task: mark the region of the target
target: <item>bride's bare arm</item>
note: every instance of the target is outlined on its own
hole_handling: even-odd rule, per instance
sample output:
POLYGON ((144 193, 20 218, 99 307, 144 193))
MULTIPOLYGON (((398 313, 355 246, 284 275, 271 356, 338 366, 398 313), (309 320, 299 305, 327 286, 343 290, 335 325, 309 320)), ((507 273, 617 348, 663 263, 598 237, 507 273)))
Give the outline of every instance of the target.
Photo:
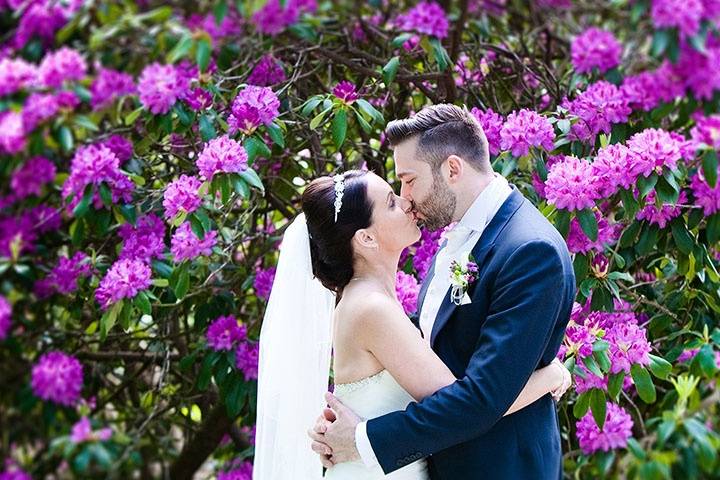
MULTIPOLYGON (((378 294, 369 296, 356 317, 357 325, 358 339, 366 349, 372 353, 378 361, 398 382, 410 395, 418 401, 455 382, 456 378, 439 357, 435 354, 416 328, 408 319, 400 305, 388 298, 378 294)), ((558 390, 567 378, 559 366, 551 364, 534 372, 516 400, 505 415, 512 413, 523 408, 550 392, 558 390)))

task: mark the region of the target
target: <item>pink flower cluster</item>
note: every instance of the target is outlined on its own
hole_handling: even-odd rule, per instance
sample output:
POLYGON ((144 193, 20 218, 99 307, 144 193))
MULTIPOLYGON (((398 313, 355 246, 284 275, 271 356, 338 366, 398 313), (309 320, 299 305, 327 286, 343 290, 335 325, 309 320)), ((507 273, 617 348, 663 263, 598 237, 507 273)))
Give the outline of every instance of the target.
POLYGON ((577 431, 577 436, 580 446, 584 453, 588 455, 601 450, 606 452, 612 449, 623 448, 627 445, 628 440, 632 435, 633 419, 622 407, 607 401, 605 422, 602 431, 597 425, 590 411, 581 419, 576 423, 577 431))
POLYGON ((398 271, 396 275, 396 292, 398 299, 403 307, 404 311, 408 315, 414 314, 417 310, 418 304, 418 296, 420 288, 420 285, 415 277, 402 271, 398 271))
POLYGON ((83 369, 81 363, 74 357, 59 351, 51 351, 42 355, 32 369, 31 376, 31 386, 34 394, 41 399, 51 401, 61 405, 74 406, 80 398, 80 394, 83 386, 83 369))
POLYGON ((38 80, 42 86, 54 88, 60 87, 66 81, 77 81, 83 79, 87 72, 87 64, 85 60, 79 52, 67 47, 63 47, 56 51, 46 54, 38 68, 38 80))
POLYGON ((170 111, 177 100, 182 98, 190 89, 190 80, 186 73, 173 65, 164 65, 157 63, 153 63, 144 68, 139 80, 137 88, 140 100, 144 107, 154 114, 164 114, 170 111))
POLYGON ((280 101, 275 94, 270 88, 250 85, 240 91, 233 101, 231 108, 231 113, 228 119, 231 134, 239 130, 247 134, 252 133, 255 129, 261 125, 270 125, 279 114, 280 101))
POLYGON ((228 134, 209 140, 195 162, 203 179, 211 180, 215 174, 222 173, 239 173, 244 171, 248 168, 247 159, 247 153, 242 145, 238 141, 231 139, 228 134))
POLYGON ((284 31, 287 27, 296 23, 299 19, 302 13, 313 13, 317 8, 316 0, 286 0, 283 7, 279 0, 268 0, 262 8, 253 14, 252 20, 259 32, 268 35, 274 36, 284 31))
POLYGON ((500 152, 501 136, 501 132, 504 122, 503 117, 488 107, 484 112, 475 106, 470 112, 479 120, 488 142, 488 147, 490 155, 496 155, 500 152))
POLYGON ((696 205, 702 207, 705 216, 710 216, 720 211, 720 181, 716 182, 715 188, 710 186, 705 179, 702 171, 698 171, 690 180, 690 186, 694 196, 696 205))
POLYGON ((90 86, 91 98, 91 104, 94 109, 99 109, 107 107, 117 98, 126 95, 134 94, 136 91, 135 83, 131 75, 111 69, 101 68, 90 86))
POLYGON ((348 81, 341 81, 334 87, 332 91, 333 95, 347 104, 351 104, 352 103, 359 98, 359 94, 355 85, 348 81))
POLYGON ((96 431, 92 431, 92 426, 90 420, 87 416, 83 416, 79 421, 74 424, 71 430, 70 438, 73 443, 77 444, 90 441, 105 441, 111 438, 112 434, 112 428, 106 427, 96 431))
POLYGON ((56 174, 56 168, 53 162, 46 158, 41 156, 37 156, 29 159, 13 173, 10 182, 10 186, 14 195, 14 199, 20 200, 28 197, 32 195, 38 196, 42 193, 42 188, 45 184, 53 181, 56 174))
POLYGON ((596 186, 597 182, 594 176, 591 163, 573 156, 565 156, 563 160, 556 162, 550 167, 545 184, 545 192, 548 203, 553 204, 558 208, 571 211, 587 209, 594 206, 596 200, 600 197, 596 186))
POLYGON ((571 127, 572 137, 579 140, 593 143, 597 134, 601 132, 610 133, 612 124, 627 122, 632 111, 628 105, 626 100, 618 87, 606 81, 602 80, 592 84, 572 101, 565 99, 561 105, 578 118, 577 122, 571 127))
POLYGON ((192 260, 202 255, 207 256, 212 253, 212 249, 217 241, 217 231, 206 232, 204 238, 200 239, 192 229, 189 220, 180 225, 173 235, 171 241, 171 252, 176 263, 179 263, 186 260, 192 260))
POLYGON ((70 258, 63 256, 59 257, 57 265, 53 269, 45 278, 36 282, 34 288, 37 295, 44 298, 55 292, 65 295, 69 294, 77 290, 78 286, 77 282, 82 277, 89 277, 92 272, 92 267, 90 263, 90 259, 84 252, 77 252, 70 258))
POLYGON ((164 217, 167 219, 172 219, 180 212, 192 213, 200 206, 202 201, 198 191, 201 185, 201 181, 194 176, 190 176, 183 174, 177 179, 171 182, 165 189, 163 201, 163 206, 165 210, 164 217))
POLYGON ((526 109, 509 114, 500 132, 500 148, 503 150, 510 150, 513 156, 520 157, 528 154, 530 147, 544 148, 549 151, 554 148, 554 132, 553 127, 546 117, 540 115, 534 111, 526 109))
POLYGON ((254 68, 248 77, 247 82, 248 84, 257 86, 266 87, 286 81, 286 75, 281 63, 272 56, 268 54, 263 56, 254 68))
POLYGON ((102 208, 103 202, 99 192, 99 186, 103 182, 109 187, 114 204, 121 199, 128 203, 132 200, 133 182, 119 170, 120 159, 110 149, 102 145, 92 144, 77 149, 71 163, 70 174, 63 186, 62 193, 64 198, 74 194, 68 205, 70 212, 79 203, 82 198, 87 185, 93 185, 93 203, 96 209, 102 208))
POLYGON ((120 226, 118 233, 123 241, 119 257, 121 259, 137 259, 149 264, 153 258, 162 258, 165 248, 164 238, 165 236, 165 226, 161 218, 152 213, 141 216, 137 219, 136 224, 126 223, 120 226))
POLYGON ((262 300, 268 300, 269 298, 276 272, 276 267, 271 267, 266 269, 257 268, 255 274, 255 278, 253 283, 253 287, 255 291, 255 295, 262 300))
POLYGON ((438 4, 432 1, 421 1, 411 9, 397 17, 395 21, 397 28, 404 31, 413 32, 436 37, 442 39, 447 37, 449 29, 449 22, 445 12, 438 4))
POLYGON ((32 86, 37 76, 37 67, 20 58, 15 59, 7 58, 0 58, 0 96, 9 95, 32 86))
POLYGON ((236 462, 231 462, 229 466, 225 466, 225 471, 218 472, 217 479, 220 480, 252 480, 252 476, 253 466, 251 462, 247 461, 234 461, 236 462))
POLYGON ((703 0, 652 0, 651 15, 654 25, 658 28, 677 28, 680 33, 684 36, 693 36, 698 30, 704 13, 703 0))
POLYGON ((574 39, 571 46, 571 57, 573 66, 578 73, 591 73, 595 67, 601 74, 619 65, 622 52, 622 47, 612 33, 595 27, 590 27, 574 39))
POLYGON ((678 205, 687 203, 688 199, 685 191, 681 191, 675 204, 671 204, 663 203, 660 207, 656 203, 656 193, 653 191, 648 194, 645 200, 648 204, 638 212, 636 218, 639 220, 645 220, 652 224, 656 225, 660 228, 665 228, 672 219, 676 218, 682 214, 682 210, 678 205))
POLYGON ((240 325, 237 320, 232 314, 225 316, 221 316, 214 320, 209 326, 206 335, 206 339, 209 346, 215 351, 230 350, 234 349, 239 344, 247 340, 247 329, 245 325, 240 325))
POLYGON ((4 296, 0 295, 0 341, 4 340, 8 335, 10 331, 12 324, 11 317, 12 311, 12 307, 4 296))
POLYGON ((259 378, 258 377, 259 345, 259 343, 247 341, 240 344, 236 351, 236 367, 243 372, 244 376, 247 381, 259 378))
POLYGON ((148 289, 151 284, 151 268, 141 260, 135 259, 120 259, 113 264, 108 271, 96 290, 95 296, 100 305, 103 310, 107 310, 110 306, 125 298, 132 299, 141 291, 148 289))

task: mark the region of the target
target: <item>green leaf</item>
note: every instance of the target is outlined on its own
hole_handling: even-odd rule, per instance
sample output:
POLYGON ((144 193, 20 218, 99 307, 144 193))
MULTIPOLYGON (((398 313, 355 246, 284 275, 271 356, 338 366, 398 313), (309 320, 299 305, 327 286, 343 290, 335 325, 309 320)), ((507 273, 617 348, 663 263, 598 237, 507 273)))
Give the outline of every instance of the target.
POLYGON ((101 199, 106 207, 111 208, 113 204, 112 197, 112 193, 106 182, 102 181, 99 186, 99 192, 101 199))
POLYGON ((81 199, 73 209, 73 216, 76 218, 82 218, 88 213, 90 205, 92 200, 93 194, 93 184, 88 184, 85 188, 83 195, 81 199))
POLYGON ((573 407, 573 415, 577 418, 582 418, 586 414, 590 407, 590 390, 582 393, 578 396, 576 401, 573 407))
POLYGON ((385 65, 382 70, 383 74, 383 77, 386 88, 392 83, 397 73, 400 64, 399 57, 395 56, 390 59, 385 65))
POLYGON ((710 244, 714 244, 720 241, 720 213, 716 213, 707 218, 707 223, 706 232, 708 241, 710 244))
POLYGON ((315 95, 306 101, 302 108, 301 113, 303 116, 308 117, 313 110, 318 106, 323 99, 321 95, 315 95))
POLYGON ((657 184, 658 178, 657 174, 653 174, 648 177, 640 177, 637 183, 638 188, 640 192, 640 197, 645 198, 649 192, 653 190, 656 184, 657 184))
POLYGON ((650 363, 649 368, 652 374, 658 378, 667 380, 672 370, 672 365, 667 361, 661 357, 649 353, 650 363))
POLYGON ((715 353, 712 346, 709 344, 705 344, 698 353, 696 357, 697 361, 701 368, 704 374, 709 377, 713 376, 717 369, 715 353))
POLYGON ((588 209, 584 209, 576 212, 577 219, 583 231, 591 241, 596 241, 598 237, 598 226, 596 218, 592 210, 588 209))
POLYGON ((73 122, 77 125, 91 131, 98 131, 99 128, 91 118, 86 115, 79 114, 81 115, 77 115, 73 118, 73 122))
POLYGON ((217 136, 216 130, 211 120, 208 115, 201 115, 199 123, 199 128, 203 141, 207 142, 217 136))
POLYGON ((141 291, 134 297, 134 303, 143 313, 147 315, 151 315, 152 309, 150 301, 145 291, 141 291))
POLYGON ((124 301, 122 299, 116 303, 112 305, 109 309, 105 311, 101 318, 100 323, 100 338, 102 342, 107 338, 107 334, 112 328, 116 322, 118 315, 122 309, 124 301))
POLYGON ((646 403, 654 403, 656 400, 656 391, 650 375, 647 369, 646 369, 641 365, 635 364, 631 368, 631 375, 635 384, 638 393, 641 399, 646 403))
POLYGON ((328 107, 323 110, 312 119, 310 123, 309 128, 313 130, 317 128, 322 122, 326 114, 332 109, 332 105, 328 107))
POLYGON ((59 128, 58 133, 58 139, 60 144, 65 152, 68 153, 72 151, 74 146, 74 140, 72 132, 70 128, 64 125, 59 128))
POLYGON ((204 72, 207 68, 209 64, 212 47, 209 38, 202 38, 197 42, 196 47, 195 60, 201 72, 204 72))
POLYGON ((370 104, 370 103, 363 99, 358 99, 356 102, 361 111, 372 118, 374 122, 381 126, 385 123, 383 115, 370 104))
POLYGON ((271 155, 271 151, 263 141, 254 136, 251 136, 246 139, 243 145, 247 153, 248 157, 248 164, 254 164, 255 159, 258 157, 263 157, 267 158, 271 155))
POLYGON ((282 130, 277 124, 273 123, 267 126, 267 130, 269 135, 275 144, 282 148, 286 147, 285 146, 284 135, 282 130))
POLYGON ((347 112, 345 109, 341 109, 336 112, 332 122, 332 135, 335 146, 339 150, 345 139, 346 134, 347 130, 347 112))
POLYGON ((170 284, 174 292, 177 299, 180 300, 183 298, 189 289, 190 279, 188 268, 187 264, 185 263, 177 268, 173 273, 170 280, 170 284))
POLYGON ((590 389, 590 408, 592 412, 592 415, 599 429, 602 430, 605 422, 607 405, 606 401, 605 392, 596 388, 590 389))
POLYGON ((232 184, 235 192, 243 198, 247 198, 251 195, 250 189, 247 183, 238 175, 231 177, 232 184))
POLYGON ((182 58, 187 56, 191 49, 193 45, 193 39, 190 34, 186 33, 181 38, 168 54, 167 53, 166 59, 166 63, 174 63, 182 58))
POLYGON ((702 158, 702 164, 703 174, 707 182, 710 187, 714 188, 717 182, 718 162, 718 158, 717 153, 714 149, 706 151, 702 158))
POLYGON ((604 374, 600 367, 593 356, 590 356, 583 358, 583 363, 586 368, 595 375, 599 377, 604 377, 604 374))
POLYGON ((191 229, 198 239, 204 239, 205 235, 205 231, 199 219, 192 213, 189 218, 191 229))
POLYGON ((608 382, 608 394, 611 399, 617 400, 620 392, 622 388, 625 377, 625 372, 621 370, 618 374, 610 374, 608 382))
POLYGON ((359 123, 361 127, 366 133, 370 133, 372 131, 372 127, 370 125, 364 117, 359 111, 353 109, 355 116, 359 123))
POLYGON ((592 356, 597 362, 599 366, 603 373, 602 376, 610 370, 611 365, 610 360, 608 356, 607 351, 603 350, 594 351, 592 356))
MULTIPOLYGON (((638 202, 635 198, 631 190, 627 189, 620 189, 620 195, 625 212, 625 217, 629 220, 634 220, 636 215, 639 210, 639 206, 638 202)), ((631 225, 637 225, 637 222, 632 222, 631 225)))
POLYGON ((656 57, 660 57, 665 51, 670 43, 671 38, 671 34, 669 30, 665 29, 656 30, 653 36, 651 47, 651 54, 656 57))
POLYGON ((554 222, 557 229, 563 237, 567 237, 569 231, 569 227, 571 219, 570 212, 566 210, 558 210, 556 214, 554 222))
POLYGON ((447 52, 438 38, 433 37, 428 40, 432 48, 433 55, 438 66, 439 70, 444 71, 450 66, 452 62, 447 52))
POLYGON ((256 172, 251 168, 246 169, 248 170, 243 171, 240 175, 248 184, 258 189, 264 194, 264 186, 261 179, 256 172))
POLYGON ((673 239, 682 253, 689 255, 693 250, 695 243, 693 237, 680 218, 679 220, 674 221, 671 226, 673 239))
POLYGON ((139 107, 131 112, 125 117, 124 122, 126 126, 129 126, 135 123, 135 122, 144 109, 144 107, 139 107))

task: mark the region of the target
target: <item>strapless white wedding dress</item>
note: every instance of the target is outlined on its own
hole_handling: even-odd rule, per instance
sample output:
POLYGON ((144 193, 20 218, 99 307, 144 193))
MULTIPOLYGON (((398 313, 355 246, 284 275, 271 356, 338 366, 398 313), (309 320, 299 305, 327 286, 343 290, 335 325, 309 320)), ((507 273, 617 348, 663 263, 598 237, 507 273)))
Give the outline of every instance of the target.
MULTIPOLYGON (((335 385, 334 394, 339 399, 348 407, 361 417, 367 419, 375 418, 397 410, 404 410, 407 405, 414 400, 410 394, 400 386, 387 370, 383 370, 376 374, 352 383, 335 385)), ((325 478, 331 480, 372 480, 381 479, 404 480, 430 480, 426 460, 419 460, 389 474, 385 475, 379 466, 369 469, 360 461, 338 464, 327 470, 325 478)))

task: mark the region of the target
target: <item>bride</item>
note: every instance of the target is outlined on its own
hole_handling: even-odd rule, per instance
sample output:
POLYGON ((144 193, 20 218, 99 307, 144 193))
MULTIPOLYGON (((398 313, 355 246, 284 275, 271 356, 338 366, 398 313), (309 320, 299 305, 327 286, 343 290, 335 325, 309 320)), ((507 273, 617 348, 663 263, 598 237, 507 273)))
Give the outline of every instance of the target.
MULTIPOLYGON (((389 184, 373 173, 353 170, 338 175, 318 178, 309 184, 302 197, 303 211, 286 230, 281 247, 279 263, 261 331, 259 367, 256 449, 253 479, 258 480, 323 479, 323 470, 317 455, 311 449, 307 433, 325 404, 324 394, 328 390, 331 349, 333 354, 334 394, 362 418, 373 418, 405 407, 456 381, 454 376, 407 317, 395 293, 396 272, 401 252, 419 239, 420 233, 411 203, 395 194, 389 184)), ((569 372, 557 361, 535 372, 505 416, 521 409, 550 392, 557 400, 570 385, 569 372)), ((370 480, 383 478, 425 480, 429 478, 425 460, 419 460, 385 476, 379 466, 370 470, 360 461, 336 464, 327 470, 325 478, 337 480, 370 480)))

